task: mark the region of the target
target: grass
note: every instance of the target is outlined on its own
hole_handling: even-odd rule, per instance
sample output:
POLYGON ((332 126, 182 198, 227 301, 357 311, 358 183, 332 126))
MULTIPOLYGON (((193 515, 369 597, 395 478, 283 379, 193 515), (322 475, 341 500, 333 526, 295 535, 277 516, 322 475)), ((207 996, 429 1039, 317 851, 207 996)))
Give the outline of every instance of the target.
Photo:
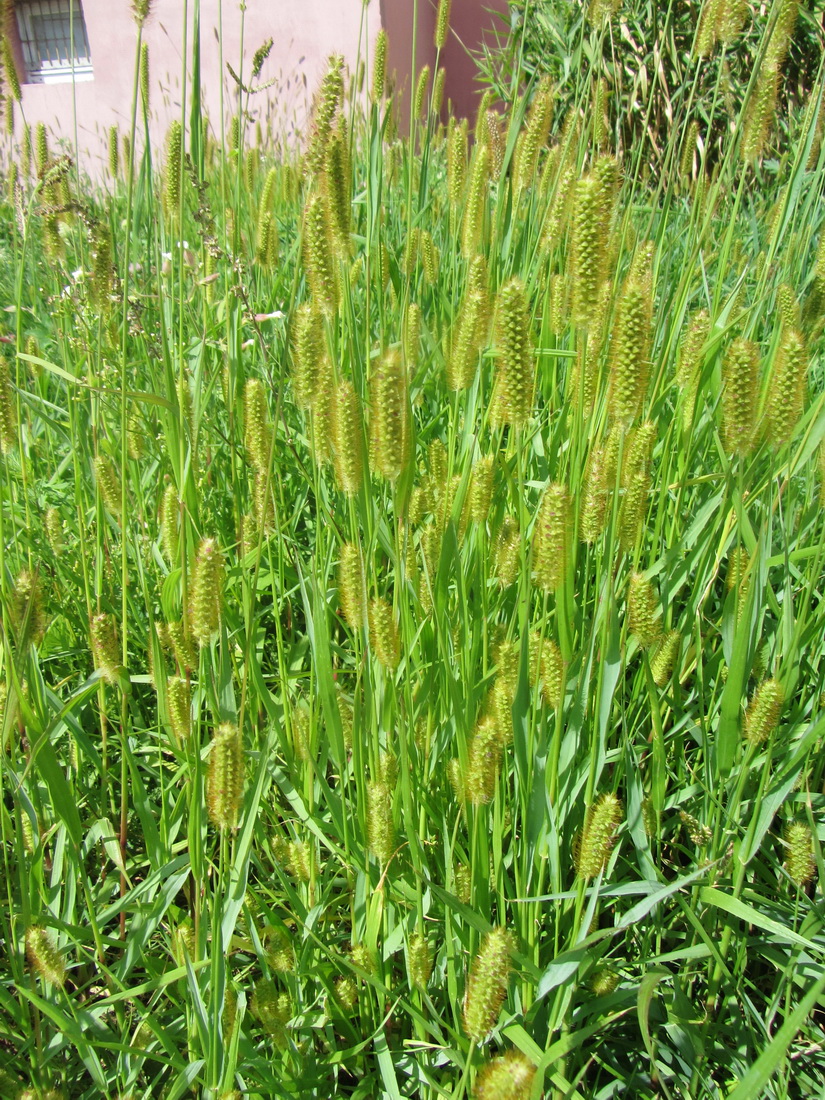
MULTIPOLYGON (((469 156, 459 122, 442 128, 430 90, 402 140, 393 99, 360 92, 331 66, 302 161, 255 138, 246 95, 224 148, 191 101, 161 167, 143 145, 138 69, 129 156, 104 188, 77 187, 67 161, 41 154, 39 170, 12 178, 2 238, 9 331, 0 394, 0 575, 3 604, 0 1046, 4 1097, 262 1097, 811 1097, 823 1091, 823 753, 823 350, 822 71, 801 111, 762 114, 777 4, 766 17, 758 63, 740 101, 692 99, 705 58, 690 57, 660 172, 648 179, 641 148, 617 149, 618 121, 595 116, 588 72, 575 74, 574 111, 553 121, 543 85, 479 120, 469 156), (727 142, 713 167, 687 138, 728 115, 727 142)), ((612 26, 598 20, 580 32, 594 47, 612 26)))

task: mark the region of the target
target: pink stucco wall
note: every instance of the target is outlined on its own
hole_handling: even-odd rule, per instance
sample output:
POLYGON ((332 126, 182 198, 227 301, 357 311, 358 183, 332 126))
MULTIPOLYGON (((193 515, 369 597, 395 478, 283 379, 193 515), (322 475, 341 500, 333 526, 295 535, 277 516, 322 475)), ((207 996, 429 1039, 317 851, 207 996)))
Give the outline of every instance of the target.
MULTIPOLYGON (((361 0, 246 0, 244 13, 238 0, 201 0, 201 79, 205 112, 214 128, 220 126, 222 85, 226 120, 238 111, 238 88, 226 69, 226 63, 249 76, 253 54, 270 36, 275 42, 256 84, 274 84, 246 101, 249 115, 268 122, 273 139, 292 139, 304 122, 311 99, 331 52, 341 52, 351 67, 355 67, 360 42, 362 54, 380 28, 378 0, 364 6, 361 0), (219 31, 222 24, 223 68, 221 72, 219 31)), ((24 84, 22 109, 27 123, 46 122, 55 144, 64 141, 68 152, 74 151, 76 114, 78 154, 82 167, 94 176, 100 173, 105 161, 109 127, 116 123, 124 134, 131 124, 137 29, 127 0, 82 0, 95 79, 84 83, 24 84)), ((171 119, 180 116, 185 73, 190 75, 194 0, 156 0, 144 29, 150 60, 150 139, 155 147, 162 144, 171 119), (184 59, 184 11, 187 15, 186 55, 184 59)))
MULTIPOLYGON (((246 0, 244 12, 240 0, 201 0, 201 78, 204 106, 213 128, 220 128, 222 88, 224 120, 238 112, 238 90, 225 65, 249 75, 253 53, 271 36, 275 42, 257 83, 273 85, 248 99, 245 106, 253 119, 261 119, 272 141, 295 141, 305 121, 310 102, 331 52, 342 53, 353 70, 359 56, 370 60, 378 28, 385 25, 390 40, 389 70, 396 70, 399 89, 409 95, 414 0, 246 0)), ((137 31, 128 0, 82 0, 95 79, 75 84, 24 84, 22 110, 27 123, 46 122, 54 148, 63 142, 67 152, 77 152, 82 170, 96 177, 104 171, 109 126, 116 123, 123 134, 131 125, 137 31)), ((190 96, 192 29, 195 0, 155 0, 144 31, 150 58, 150 142, 161 147, 171 119, 180 118, 183 89, 190 96)), ((456 113, 473 114, 479 93, 470 52, 500 23, 491 12, 507 10, 506 0, 453 0, 450 38, 440 60, 447 70, 445 100, 451 100, 456 113)), ((415 72, 425 63, 434 64, 433 33, 437 0, 417 0, 418 26, 415 72)))

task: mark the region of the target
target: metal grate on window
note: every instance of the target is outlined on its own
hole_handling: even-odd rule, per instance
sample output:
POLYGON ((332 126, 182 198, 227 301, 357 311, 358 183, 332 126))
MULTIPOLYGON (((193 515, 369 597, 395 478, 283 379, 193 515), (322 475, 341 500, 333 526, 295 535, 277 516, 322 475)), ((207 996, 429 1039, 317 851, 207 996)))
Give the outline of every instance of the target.
POLYGON ((88 78, 92 72, 89 45, 80 0, 16 0, 15 9, 24 60, 29 80, 37 82, 74 75, 88 78))

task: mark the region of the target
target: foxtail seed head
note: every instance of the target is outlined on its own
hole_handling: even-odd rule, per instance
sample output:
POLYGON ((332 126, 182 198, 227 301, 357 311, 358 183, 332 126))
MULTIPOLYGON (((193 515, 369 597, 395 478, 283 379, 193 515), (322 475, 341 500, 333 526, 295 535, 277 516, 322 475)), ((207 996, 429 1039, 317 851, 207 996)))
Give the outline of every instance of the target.
POLYGON ((484 456, 476 461, 473 466, 470 488, 469 503, 470 516, 473 522, 479 525, 485 524, 489 515, 492 499, 494 480, 494 460, 492 456, 484 456))
POLYGON ((814 876, 816 872, 816 866, 813 853, 811 828, 803 822, 792 822, 785 828, 784 841, 786 847, 785 866, 788 873, 793 882, 799 887, 804 887, 814 876))
POLYGON ((303 228, 304 261, 308 282, 314 299, 325 312, 331 313, 335 311, 337 300, 337 286, 323 198, 317 193, 310 197, 304 209, 303 228))
POLYGON ((166 158, 164 180, 164 196, 166 213, 173 216, 179 209, 181 190, 182 154, 183 135, 180 121, 176 119, 171 122, 166 141, 166 158))
POLYGON ((250 461, 257 470, 264 470, 268 468, 272 439, 272 433, 265 390, 262 381, 250 377, 246 384, 244 394, 244 446, 250 461))
POLYGON ((497 303, 497 320, 499 355, 491 404, 491 414, 495 423, 521 427, 526 423, 532 411, 534 382, 533 350, 530 329, 529 306, 524 284, 515 277, 500 290, 497 303))
POLYGON ((56 946, 50 933, 44 928, 37 926, 31 926, 26 933, 25 940, 27 957, 32 968, 46 984, 60 987, 64 985, 66 977, 65 963, 60 952, 56 946))
POLYGON ((117 683, 118 671, 121 665, 120 653, 114 616, 106 613, 96 613, 91 618, 90 625, 91 647, 96 671, 100 672, 103 679, 112 684, 117 683))
POLYGON ((447 379, 449 390, 460 391, 470 387, 477 369, 482 329, 485 321, 485 312, 486 296, 474 291, 469 296, 461 313, 456 328, 456 333, 447 363, 447 379))
POLYGON ((775 450, 790 441, 802 412, 808 363, 805 340, 798 328, 783 326, 780 342, 771 368, 765 413, 768 442, 775 450))
POLYGON ((190 738, 192 729, 191 706, 191 697, 189 685, 186 680, 176 676, 171 676, 167 678, 166 691, 170 728, 174 742, 179 746, 187 742, 190 738))
POLYGON ((145 115, 148 115, 149 109, 149 100, 150 78, 148 41, 142 40, 141 46, 139 69, 140 100, 142 109, 145 115))
POLYGON ((495 723, 487 719, 481 722, 469 745, 467 770, 463 780, 464 794, 475 807, 490 803, 495 795, 497 778, 501 760, 502 746, 499 731, 495 723))
POLYGON ((636 639, 641 648, 646 649, 654 645, 659 639, 661 635, 660 621, 657 617, 658 603, 652 584, 642 574, 634 572, 630 578, 628 600, 629 631, 636 639))
POLYGON ((444 66, 440 66, 437 70, 433 88, 432 107, 432 113, 437 122, 440 117, 443 101, 446 73, 444 66))
POLYGON ((386 81, 386 70, 388 39, 386 30, 382 27, 378 32, 375 42, 372 77, 371 98, 374 103, 379 103, 384 96, 386 81))
POLYGON ((343 72, 344 61, 342 55, 332 55, 329 60, 327 71, 322 80, 320 88, 316 96, 311 137, 306 156, 306 166, 312 173, 319 173, 323 167, 327 143, 332 129, 332 123, 344 93, 343 72))
POLYGON ((710 330, 710 318, 708 312, 704 310, 692 316, 680 342, 677 371, 677 381, 682 390, 681 404, 683 429, 689 430, 693 422, 703 359, 702 355, 710 330))
POLYGON ((529 1100, 536 1068, 526 1055, 517 1050, 513 1049, 494 1058, 483 1066, 477 1077, 473 1094, 474 1100, 529 1100))
POLYGON ((533 572, 537 585, 546 592, 556 589, 564 583, 570 556, 571 524, 571 505, 568 491, 564 485, 553 483, 545 489, 533 532, 533 572))
POLYGON ((161 503, 161 541, 169 563, 173 565, 177 562, 179 553, 179 535, 180 509, 176 487, 173 483, 169 483, 166 488, 161 503))
POLYGON ((220 551, 216 538, 206 538, 201 541, 192 573, 190 593, 190 618, 193 636, 201 646, 207 645, 220 629, 221 605, 223 582, 223 565, 220 551))
POLYGON ((755 443, 758 384, 759 351, 756 343, 740 337, 732 343, 723 362, 722 371, 723 391, 722 398, 723 420, 723 437, 726 449, 729 454, 744 456, 752 450, 755 443))
POLYGON ((415 302, 409 302, 405 319, 404 340, 404 357, 408 374, 413 374, 417 363, 420 343, 421 325, 421 307, 415 302))
POLYGON ((332 409, 332 419, 335 472, 339 487, 346 495, 353 496, 359 492, 363 479, 363 419, 360 399, 350 379, 345 379, 340 382, 335 391, 332 409))
POLYGON ((448 161, 447 168, 449 201, 451 210, 455 215, 461 209, 464 199, 464 193, 466 181, 468 150, 468 136, 466 119, 454 126, 448 145, 448 161))
POLYGON ((222 831, 236 829, 243 797, 244 779, 244 769, 242 735, 238 727, 231 723, 222 723, 213 735, 209 758, 206 793, 208 814, 213 826, 222 831))
POLYGON ((387 670, 395 670, 400 660, 400 639, 392 606, 387 600, 376 598, 370 601, 369 608, 370 644, 377 659, 387 670))
POLYGON ((415 91, 414 102, 414 118, 421 119, 423 114, 430 77, 430 65, 424 65, 420 71, 415 91))
POLYGON ((338 254, 344 256, 348 253, 351 216, 351 187, 348 139, 345 128, 341 128, 330 136, 326 150, 323 182, 327 206, 328 223, 331 228, 338 254))
POLYGON ((409 429, 409 401, 406 375, 398 352, 391 351, 384 355, 372 379, 371 388, 371 461, 376 472, 390 481, 395 481, 407 464, 410 440, 409 429))
POLYGON ((292 357, 293 363, 292 382, 295 401, 299 408, 305 410, 311 407, 316 392, 318 373, 318 364, 323 353, 324 336, 322 315, 312 302, 308 301, 301 304, 296 311, 292 347, 292 357))
POLYGON ((21 87, 14 55, 8 34, 0 30, 0 51, 2 55, 2 68, 9 95, 12 101, 19 103, 21 99, 21 87))
POLYGON ((451 0, 439 0, 434 37, 434 43, 437 50, 442 50, 446 43, 449 28, 451 0))
POLYGON ((613 329, 611 348, 611 377, 610 406, 611 416, 617 424, 628 425, 636 418, 643 404, 647 388, 651 348, 651 302, 650 293, 643 281, 627 278, 619 302, 613 329))
POLYGON ((463 1020, 465 1033, 473 1042, 480 1043, 485 1040, 497 1022, 506 995, 511 969, 511 956, 515 948, 514 936, 503 927, 496 927, 485 935, 470 970, 464 1000, 463 1020))
POLYGON ((622 818, 622 804, 615 794, 608 793, 603 795, 589 808, 576 853, 576 869, 579 877, 588 880, 597 876, 606 866, 615 838, 615 834, 622 818))
POLYGON ((39 645, 47 629, 47 621, 43 605, 43 594, 38 574, 24 568, 17 577, 11 597, 11 620, 15 633, 19 653, 25 651, 29 644, 39 645))
POLYGON ((746 162, 756 161, 762 156, 774 125, 779 87, 780 75, 778 67, 769 67, 764 64, 760 70, 752 97, 750 101, 745 126, 742 146, 743 156, 746 162))
POLYGON ((651 670, 655 684, 662 689, 671 679, 676 658, 678 654, 681 641, 681 634, 676 630, 671 630, 658 644, 650 659, 651 670))
POLYGON ((118 476, 110 459, 102 454, 98 454, 94 460, 95 479, 102 499, 107 509, 114 516, 118 518, 121 514, 121 487, 118 476))
POLYGON ((583 542, 592 544, 598 539, 604 529, 608 503, 612 489, 607 480, 607 464, 605 446, 596 446, 589 456, 585 473, 585 489, 581 507, 580 526, 580 536, 583 542))
POLYGON ((470 182, 464 214, 462 236, 462 252, 466 259, 471 259, 478 249, 482 239, 484 224, 487 192, 490 175, 490 154, 486 145, 478 145, 475 149, 471 167, 470 182))
POLYGON ((502 588, 509 587, 515 580, 518 570, 518 566, 520 546, 520 533, 518 521, 514 517, 507 515, 503 520, 496 537, 493 566, 493 572, 502 588))
POLYGON ((426 937, 423 933, 416 931, 410 939, 408 947, 408 960, 409 978, 411 986, 426 989, 432 970, 432 960, 430 946, 426 937))
POLYGON ((252 1011, 258 1018, 264 1032, 272 1038, 276 1047, 280 1050, 286 1050, 288 1045, 286 1027, 293 1014, 292 1002, 288 993, 280 992, 270 979, 261 979, 256 984, 250 1007, 252 1011))
POLYGON ((777 726, 781 715, 785 700, 784 691, 780 682, 773 677, 760 683, 746 708, 744 724, 744 735, 749 744, 757 746, 765 741, 777 726))
POLYGON ((392 808, 392 790, 381 780, 369 782, 367 788, 368 812, 368 842, 370 850, 382 867, 386 867, 393 855, 395 844, 395 837, 392 808))
POLYGON ((586 176, 579 181, 575 188, 573 220, 572 267, 573 317, 575 324, 581 327, 587 327, 597 307, 599 292, 604 273, 605 259, 602 223, 603 187, 594 176, 586 176))

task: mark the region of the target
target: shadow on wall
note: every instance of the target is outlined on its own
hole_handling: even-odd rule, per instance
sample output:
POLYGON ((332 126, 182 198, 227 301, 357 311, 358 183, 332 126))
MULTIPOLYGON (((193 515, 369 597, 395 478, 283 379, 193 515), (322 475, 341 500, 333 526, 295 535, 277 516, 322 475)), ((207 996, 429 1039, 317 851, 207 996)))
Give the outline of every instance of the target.
MULTIPOLYGON (((448 39, 439 59, 439 66, 445 67, 445 90, 442 111, 446 117, 447 102, 451 102, 453 114, 473 118, 484 89, 476 80, 477 71, 472 54, 480 50, 483 44, 493 47, 507 25, 500 17, 508 12, 508 0, 452 0, 448 39)), ((405 128, 409 118, 413 40, 415 36, 415 75, 426 64, 435 72, 436 52, 434 38, 438 0, 417 0, 418 18, 416 32, 413 37, 414 0, 380 0, 381 22, 388 35, 388 72, 395 75, 396 85, 401 94, 400 125, 405 128)))

